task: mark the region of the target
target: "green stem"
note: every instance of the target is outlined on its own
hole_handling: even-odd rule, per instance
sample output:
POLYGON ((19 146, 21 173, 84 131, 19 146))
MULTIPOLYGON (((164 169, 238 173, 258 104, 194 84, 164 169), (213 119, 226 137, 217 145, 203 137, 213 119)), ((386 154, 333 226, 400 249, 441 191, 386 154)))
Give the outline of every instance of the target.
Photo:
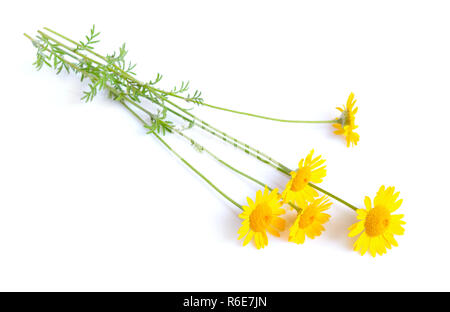
POLYGON ((338 201, 344 204, 355 211, 358 209, 358 208, 345 201, 337 196, 332 194, 316 185, 311 183, 308 183, 308 185, 309 185, 315 189, 323 193, 324 194, 328 195, 329 197, 333 198, 338 201))
MULTIPOLYGON (((252 117, 280 122, 291 123, 334 123, 337 121, 335 120, 315 121, 295 120, 282 119, 265 116, 230 109, 217 106, 202 102, 198 103, 197 104, 211 108, 252 117)), ((153 91, 154 91, 175 97, 184 100, 188 102, 193 101, 188 98, 179 95, 172 92, 168 92, 154 87, 151 87, 153 91)), ((44 29, 70 42, 80 48, 80 44, 65 36, 49 28, 44 27, 44 29)), ((125 72, 120 68, 114 65, 115 68, 120 71, 127 77, 125 78, 131 79, 140 84, 144 84, 132 76, 125 72)), ((103 56, 88 48, 87 51, 105 61, 107 59, 103 56)), ((56 43, 56 40, 52 38, 47 35, 48 38, 54 40, 56 43)), ((97 64, 101 63, 96 62, 97 64)), ((69 49, 71 48, 65 47, 69 49)), ((64 46, 63 44, 60 45, 64 46)))
POLYGON ((291 120, 275 118, 266 116, 258 115, 256 114, 243 112, 230 109, 212 105, 204 103, 201 104, 201 105, 215 109, 243 115, 258 118, 263 119, 280 122, 291 123, 311 123, 309 124, 316 123, 321 123, 319 124, 326 123, 336 123, 336 120, 315 121, 295 120, 291 120))
POLYGON ((206 182, 214 189, 225 198, 232 203, 237 207, 242 210, 243 210, 242 206, 240 205, 235 201, 227 195, 220 189, 215 185, 200 172, 187 161, 167 144, 158 134, 154 133, 152 134, 164 145, 178 158, 206 182))
MULTIPOLYGON (((266 187, 266 184, 247 174, 237 169, 221 159, 203 146, 199 144, 194 140, 177 129, 162 121, 165 125, 173 131, 187 140, 194 144, 198 146, 209 155, 217 161, 233 171, 258 184, 263 187, 266 187)), ((84 71, 76 65, 68 61, 61 59, 61 60, 74 69, 82 73, 88 77, 93 81, 97 78, 88 72, 84 71)), ((151 116, 153 116, 153 114, 134 101, 128 98, 129 97, 124 97, 126 101, 130 103, 142 111, 151 116)), ((126 107, 129 111, 145 125, 147 124, 137 113, 132 110, 122 101, 119 102, 126 107)), ((117 96, 119 95, 118 91, 107 85, 105 87, 111 92, 117 96)), ((300 213, 301 209, 290 202, 289 204, 300 213)), ((267 186, 270 191, 274 189, 268 186, 267 186)), ((174 113, 181 117, 183 116, 175 112, 174 113)), ((26 35, 29 39, 33 39, 30 36, 26 35)), ((73 58, 78 59, 72 55, 68 54, 73 58)), ((57 44, 61 44, 55 40, 54 40, 57 44)), ((64 46, 66 49, 70 49, 68 47, 64 46)), ((48 35, 47 38, 52 39, 48 35)), ((45 36, 42 32, 41 34, 45 36)), ((77 54, 79 53, 73 52, 77 54)))
MULTIPOLYGON (((232 145, 241 149, 252 156, 265 163, 270 165, 290 177, 291 170, 287 167, 265 154, 244 143, 213 127, 207 123, 201 120, 186 110, 180 107, 171 101, 163 97, 154 91, 168 94, 169 95, 174 96, 174 95, 152 87, 147 84, 143 84, 139 81, 125 72, 114 64, 113 64, 120 73, 135 82, 147 88, 162 101, 165 101, 202 124, 201 128, 206 131, 221 138, 228 143, 232 144, 232 145), (256 152, 251 154, 250 150, 256 152), (267 159, 263 160, 260 156, 267 159)), ((357 208, 349 203, 334 195, 315 185, 310 183, 311 187, 312 187, 346 205, 355 211, 357 208)), ((41 34, 72 52, 88 60, 90 60, 102 66, 105 66, 76 51, 45 34, 46 33, 38 32, 41 34)), ((45 29, 57 35, 78 46, 79 44, 68 38, 45 27, 45 29)), ((88 49, 85 50, 104 60, 107 59, 92 50, 88 49)), ((78 71, 82 71, 79 67, 61 58, 61 61, 67 62, 67 63, 78 71)), ((132 104, 146 112, 143 108, 133 101, 132 104)), ((25 34, 29 39, 33 41, 31 37, 25 34)), ((115 89, 109 88, 116 92, 118 92, 115 89)), ((334 120, 328 122, 335 122, 334 120)), ((143 120, 139 117, 141 121, 143 120)), ((178 116, 181 116, 177 113, 178 116)))
MULTIPOLYGON (((236 206, 240 209, 243 210, 242 206, 240 205, 226 194, 208 179, 200 172, 180 155, 167 144, 157 133, 153 133, 157 139, 163 143, 168 149, 184 163, 220 194, 225 198, 236 206)), ((59 59, 64 62, 75 70, 83 73, 89 77, 93 82, 96 78, 91 74, 83 70, 76 65, 61 58, 59 59)), ((138 119, 145 125, 148 124, 138 114, 122 101, 119 102, 138 119)), ((143 108, 138 104, 131 100, 125 97, 126 100, 140 109, 149 114, 152 114, 143 108)), ((110 86, 106 85, 105 87, 111 92, 118 96, 119 92, 110 86)), ((30 36, 27 35, 25 36, 32 40, 30 36)), ((48 48, 45 50, 52 52, 48 48)))
MULTIPOLYGON (((104 66, 104 64, 90 58, 83 54, 79 53, 73 49, 61 43, 55 39, 44 33, 40 31, 37 31, 41 34, 45 36, 49 39, 60 44, 60 45, 82 57, 95 63, 99 65, 104 66)), ((121 68, 114 64, 111 65, 119 72, 113 71, 117 74, 128 79, 132 80, 141 85, 145 85, 145 83, 139 81, 134 77, 125 72, 121 68)), ((73 44, 79 48, 81 45, 75 41, 55 31, 50 29, 51 28, 44 27, 44 29, 60 37, 73 44)), ((94 55, 104 61, 108 62, 107 58, 98 53, 91 49, 85 49, 82 51, 86 51, 94 55)))
MULTIPOLYGON (((218 110, 229 112, 236 114, 263 119, 268 120, 279 122, 290 123, 302 123, 313 124, 336 123, 335 119, 331 120, 317 121, 295 120, 282 119, 250 113, 234 110, 205 103, 201 102, 197 104, 207 107, 212 108, 218 110)), ((172 96, 177 97, 186 101, 189 101, 189 99, 181 96, 160 90, 155 88, 158 91, 167 95, 171 95, 172 96)))
MULTIPOLYGON (((205 152, 214 159, 231 170, 248 179, 263 187, 267 187, 270 191, 273 191, 273 188, 251 176, 239 170, 223 160, 190 137, 185 134, 179 130, 162 121, 163 123, 175 133, 182 137, 188 141, 193 145, 198 147, 200 150, 205 152)), ((300 212, 301 208, 291 203, 288 204, 298 212, 300 212)))
MULTIPOLYGON (((251 176, 239 170, 223 160, 190 137, 186 135, 176 128, 171 126, 163 121, 160 121, 168 128, 175 133, 182 137, 188 141, 193 145, 198 146, 201 150, 205 152, 214 159, 231 170, 248 179, 263 187, 267 187, 270 191, 274 191, 271 187, 251 176)), ((147 124, 141 117, 132 110, 125 104, 121 102, 127 109, 145 125, 147 124)), ((146 113, 151 115, 151 113, 130 99, 126 98, 126 100, 146 113)), ((292 203, 288 204, 298 212, 302 212, 302 209, 292 203)))
MULTIPOLYGON (((200 177, 206 182, 215 190, 220 194, 226 199, 240 209, 243 210, 242 206, 240 205, 225 193, 207 178, 199 171, 179 154, 164 140, 156 133, 154 131, 152 134, 170 151, 185 164, 200 177)), ((148 125, 142 118, 127 105, 122 101, 120 103, 130 112, 137 118, 145 125, 148 125)))
MULTIPOLYGON (((125 72, 119 67, 113 64, 114 68, 119 71, 121 76, 131 80, 150 91, 162 101, 168 103, 185 114, 197 121, 195 125, 208 132, 218 137, 237 148, 239 148, 248 154, 250 154, 259 160, 268 164, 281 172, 285 172, 289 169, 283 165, 264 153, 214 127, 206 122, 198 118, 193 114, 182 108, 169 99, 162 97, 159 93, 167 94, 173 96, 180 97, 178 96, 155 88, 145 83, 141 82, 134 77, 125 72), (266 158, 270 163, 266 162, 261 158, 266 158)), ((73 49, 61 43, 57 40, 42 32, 38 32, 44 36, 72 52, 103 67, 104 65, 90 58, 83 54, 77 52, 73 49)), ((70 42, 78 47, 80 47, 79 43, 44 26, 44 29, 70 42)), ((88 48, 86 51, 96 56, 106 62, 108 60, 103 56, 88 48)), ((161 103, 157 103, 156 104, 161 105, 161 103)), ((113 72, 117 74, 114 70, 113 72)))
MULTIPOLYGON (((214 127, 208 123, 198 118, 194 115, 186 110, 180 107, 176 104, 170 100, 164 98, 164 102, 165 101, 189 116, 199 123, 194 124, 199 127, 203 130, 213 135, 218 137, 227 143, 235 147, 265 163, 270 165, 274 168, 284 173, 288 169, 283 165, 264 153, 241 141, 214 127), (264 157, 267 161, 263 160, 264 157)), ((156 93, 154 94, 162 100, 163 100, 161 96, 156 93)))
MULTIPOLYGON (((247 174, 243 172, 232 166, 220 158, 202 145, 201 145, 193 139, 185 134, 183 133, 179 130, 167 124, 166 124, 172 131, 182 137, 188 141, 194 146, 198 147, 200 151, 205 152, 214 159, 228 168, 237 173, 263 187, 267 186, 266 185, 266 184, 247 174)), ((272 188, 268 187, 271 191, 272 191, 272 188)))

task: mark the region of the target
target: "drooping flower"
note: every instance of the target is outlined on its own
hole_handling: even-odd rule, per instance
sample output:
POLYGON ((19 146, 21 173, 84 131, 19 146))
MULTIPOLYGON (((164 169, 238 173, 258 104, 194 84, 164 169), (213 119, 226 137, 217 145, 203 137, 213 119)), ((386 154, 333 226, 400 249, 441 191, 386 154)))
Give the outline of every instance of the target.
POLYGON ((321 156, 318 156, 313 159, 313 151, 312 149, 305 159, 301 159, 298 166, 298 170, 290 173, 291 177, 290 181, 287 184, 282 194, 283 201, 286 203, 290 202, 295 204, 302 208, 306 206, 307 202, 311 202, 318 195, 317 191, 310 186, 309 183, 321 183, 326 174, 326 170, 324 165, 325 159, 321 159, 321 156))
POLYGON ((281 215, 285 213, 285 210, 280 208, 283 204, 278 193, 278 189, 274 189, 270 193, 266 185, 263 194, 261 190, 257 191, 255 201, 248 197, 247 200, 249 206, 243 206, 243 212, 238 216, 243 219, 244 219, 241 227, 238 232, 239 236, 238 240, 239 240, 245 237, 243 244, 245 247, 254 237, 254 243, 258 249, 263 248, 268 245, 268 238, 266 232, 278 237, 280 236, 279 231, 283 231, 285 227, 285 220, 279 217, 281 215))
POLYGON ((358 108, 354 106, 356 102, 356 98, 355 100, 353 91, 349 96, 347 101, 347 105, 342 107, 343 108, 337 107, 337 108, 341 113, 341 117, 336 119, 336 123, 333 124, 333 127, 337 129, 333 132, 338 135, 343 135, 346 139, 347 143, 347 147, 356 145, 359 140, 359 134, 353 131, 359 127, 355 123, 355 115, 357 112, 358 108))
POLYGON ((342 125, 340 124, 333 124, 334 127, 338 129, 339 130, 334 131, 335 134, 342 135, 346 138, 347 143, 347 147, 351 147, 349 145, 356 146, 358 141, 359 141, 359 134, 353 131, 359 126, 353 125, 346 125, 342 127, 342 125))
POLYGON ((402 203, 402 199, 398 200, 399 192, 395 193, 395 187, 389 187, 381 186, 374 199, 373 206, 370 198, 366 196, 364 201, 366 208, 357 210, 357 219, 361 220, 349 227, 349 236, 353 237, 363 232, 354 244, 354 250, 359 251, 362 256, 368 251, 374 258, 378 252, 379 255, 386 253, 386 248, 390 249, 393 246, 399 246, 393 235, 401 235, 405 232, 401 225, 407 223, 401 220, 405 216, 402 214, 391 214, 399 208, 402 203))
POLYGON ((289 241, 299 244, 303 244, 306 236, 307 236, 313 240, 316 236, 320 236, 325 229, 322 224, 326 223, 331 216, 323 212, 329 209, 332 203, 328 201, 327 196, 322 196, 322 197, 314 199, 314 201, 310 203, 303 209, 299 212, 295 221, 291 228, 290 227, 289 241))

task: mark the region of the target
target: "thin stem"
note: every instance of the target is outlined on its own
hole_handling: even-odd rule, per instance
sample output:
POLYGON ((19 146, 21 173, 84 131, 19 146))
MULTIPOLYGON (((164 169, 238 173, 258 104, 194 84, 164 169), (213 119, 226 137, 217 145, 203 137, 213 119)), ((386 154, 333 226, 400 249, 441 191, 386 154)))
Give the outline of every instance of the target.
MULTIPOLYGON (((242 206, 240 205, 221 190, 193 166, 168 145, 159 135, 153 132, 156 138, 162 142, 169 150, 198 175, 221 195, 240 209, 243 210, 242 206)), ((97 79, 93 75, 83 70, 74 64, 65 60, 62 58, 59 59, 64 62, 71 67, 77 71, 82 72, 86 75, 92 80, 97 79)), ((145 125, 148 125, 140 116, 121 100, 120 103, 130 112, 145 125)), ((142 110, 148 113, 150 113, 139 105, 133 101, 125 97, 126 100, 142 110)), ((118 95, 118 91, 107 85, 104 85, 109 91, 118 95)), ((30 40, 31 36, 26 35, 30 40)), ((46 50, 50 52, 47 47, 46 50)))
MULTIPOLYGON (((188 141, 193 145, 199 148, 199 150, 205 152, 217 161, 233 171, 239 174, 261 186, 265 188, 266 184, 247 174, 237 169, 226 162, 213 153, 202 145, 201 145, 195 141, 195 140, 183 133, 179 130, 166 124, 171 130, 188 141)), ((272 190, 273 189, 268 186, 268 187, 272 192, 272 190)))
POLYGON ((184 163, 199 176, 212 187, 220 194, 225 198, 232 203, 237 207, 242 210, 243 210, 242 206, 232 199, 221 190, 208 179, 200 172, 187 161, 167 144, 158 134, 154 133, 152 134, 164 145, 178 158, 184 163))
MULTIPOLYGON (((164 99, 165 101, 189 116, 199 123, 193 124, 199 127, 203 130, 213 135, 218 137, 227 143, 235 147, 265 163, 280 171, 284 173, 288 170, 285 166, 264 153, 241 141, 214 127, 208 123, 196 117, 196 116, 182 108, 170 100, 164 99), (262 159, 265 158, 266 160, 262 159)), ((154 94, 160 97, 157 93, 154 94)))
MULTIPOLYGON (((240 209, 243 210, 242 206, 240 205, 230 197, 214 184, 199 171, 179 154, 164 140, 156 133, 154 131, 152 134, 170 151, 185 164, 200 177, 206 182, 215 190, 220 194, 226 199, 240 209)), ((147 125, 147 123, 127 105, 122 101, 120 103, 130 112, 137 118, 145 125, 147 125)))
MULTIPOLYGON (((268 120, 279 122, 290 123, 302 123, 313 124, 336 123, 336 119, 330 120, 316 121, 296 120, 292 120, 276 118, 250 113, 234 110, 209 104, 202 102, 201 102, 197 104, 207 107, 219 110, 233 113, 247 116, 252 117, 268 120)), ((158 89, 158 91, 166 94, 169 95, 184 99, 184 100, 189 101, 187 98, 169 93, 158 89)))
MULTIPOLYGON (((295 120, 282 119, 265 116, 230 109, 209 104, 202 101, 197 103, 197 104, 211 108, 252 117, 258 118, 280 122, 291 123, 334 123, 337 121, 335 120, 315 121, 295 120)), ((166 91, 153 87, 151 87, 153 91, 156 91, 160 93, 178 98, 186 101, 191 102, 192 100, 175 93, 166 91)), ((80 44, 65 36, 49 28, 44 27, 44 29, 72 43, 80 47, 80 44)), ((140 84, 144 84, 134 77, 123 71, 121 68, 114 65, 115 68, 120 71, 129 79, 132 79, 140 84)), ((87 49, 87 51, 105 61, 107 61, 105 57, 101 55, 90 49, 87 49)), ((48 38, 54 40, 56 43, 56 40, 52 38, 47 35, 48 38)), ((63 44, 60 45, 64 46, 63 44)))
MULTIPOLYGON (((223 160, 190 137, 186 135, 179 130, 172 126, 171 126, 163 121, 160 121, 163 123, 175 133, 187 140, 193 145, 198 146, 201 150, 205 152, 217 161, 231 170, 248 179, 263 187, 267 187, 270 191, 274 191, 271 187, 251 176, 239 170, 223 160)), ((125 104, 122 101, 121 104, 123 105, 136 117, 145 125, 147 124, 143 119, 132 110, 125 104)), ((142 110, 148 114, 152 114, 144 109, 133 101, 127 98, 126 98, 128 102, 132 103, 134 105, 142 110)), ((292 203, 288 204, 298 212, 302 212, 302 209, 292 203)))
POLYGON ((308 183, 310 186, 327 195, 344 204, 355 211, 358 209, 358 208, 345 201, 337 196, 334 195, 316 185, 311 183, 308 183))
POLYGON ((215 109, 243 115, 262 119, 274 121, 288 123, 306 123, 310 124, 317 123, 323 124, 321 123, 336 123, 336 120, 313 121, 297 120, 291 120, 275 118, 256 114, 239 111, 221 107, 208 104, 204 103, 201 104, 201 105, 215 109))
MULTIPOLYGON (((169 128, 175 133, 179 135, 190 142, 192 145, 197 146, 200 150, 205 152, 209 155, 214 159, 231 170, 248 179, 263 187, 267 187, 270 191, 273 191, 273 188, 251 176, 239 170, 223 160, 190 137, 174 127, 170 126, 169 124, 165 123, 165 125, 169 128)), ((288 204, 298 212, 300 212, 301 208, 291 203, 288 204)))
MULTIPOLYGON (((147 84, 143 84, 139 81, 125 72, 120 68, 113 64, 114 67, 124 76, 142 86, 146 88, 159 98, 161 101, 165 101, 192 118, 196 121, 200 122, 202 126, 199 126, 204 130, 212 134, 221 138, 228 143, 242 150, 261 161, 270 165, 290 177, 290 169, 267 155, 242 142, 215 128, 174 103, 166 98, 162 97, 158 92, 164 93, 168 95, 176 96, 155 88, 147 84)), ((67 46, 52 38, 44 33, 40 32, 39 33, 74 53, 84 58, 104 67, 101 63, 97 62, 67 46)), ((349 203, 334 195, 315 185, 310 183, 310 186, 331 197, 346 205, 355 211, 357 208, 349 203)), ((79 44, 68 38, 45 27, 45 29, 61 37, 78 46, 79 44)), ((68 64, 73 68, 80 72, 85 72, 77 66, 61 58, 59 59, 68 64)), ((87 51, 106 61, 106 58, 88 48, 87 51)), ((150 113, 133 101, 127 100, 132 104, 147 113, 150 113)), ((112 92, 117 94, 117 90, 107 86, 112 92)), ((25 34, 30 40, 34 41, 31 37, 25 34)), ((134 115, 143 121, 135 112, 134 115)), ((179 116, 181 115, 171 110, 171 111, 179 116)), ((187 117, 180 116, 183 118, 187 120, 187 117)), ((162 106, 162 103, 155 103, 162 106)), ((88 76, 92 79, 92 75, 88 76)), ((121 104, 126 105, 122 101, 121 104)))
POLYGON ((29 39, 33 42, 34 42, 34 39, 30 36, 28 34, 24 33, 23 35, 29 39))
MULTIPOLYGON (((162 101, 168 103, 185 114, 189 116, 198 122, 195 125, 215 136, 221 137, 221 139, 237 148, 239 148, 248 154, 252 151, 251 155, 264 162, 270 165, 276 169, 283 172, 287 172, 287 167, 271 158, 271 157, 243 142, 212 126, 176 104, 168 99, 161 96, 159 93, 163 93, 169 95, 179 97, 171 93, 157 89, 145 83, 141 82, 134 77, 125 72, 119 67, 113 64, 116 70, 120 72, 124 76, 150 91, 162 101), (260 158, 266 158, 272 165, 260 158)), ((84 58, 103 66, 102 64, 90 58, 83 54, 74 51, 74 50, 42 32, 38 32, 58 44, 84 58)), ((43 28, 53 33, 70 42, 80 48, 80 44, 46 27, 43 28)), ((107 59, 103 56, 90 49, 84 50, 94 55, 107 62, 107 59)), ((162 105, 161 103, 157 103, 155 104, 162 105)))
POLYGON ((127 105, 123 102, 125 101, 120 101, 121 104, 131 113, 139 120, 145 125, 147 125, 147 122, 141 117, 133 110, 127 105))
MULTIPOLYGON (((134 77, 130 75, 121 69, 121 68, 114 64, 112 64, 113 67, 121 73, 121 75, 119 74, 120 76, 124 76, 128 79, 132 80, 138 83, 142 85, 146 84, 140 81, 139 81, 134 77)), ((64 39, 77 46, 77 47, 81 47, 81 45, 75 41, 55 31, 50 29, 51 28, 44 27, 44 29, 64 39)), ((73 49, 61 43, 59 43, 60 45, 82 57, 95 63, 104 66, 104 65, 99 62, 92 59, 83 54, 77 52, 73 49)), ((86 51, 94 55, 104 61, 108 63, 108 62, 107 58, 96 52, 92 49, 85 49, 82 51, 86 51)), ((49 39, 55 42, 60 42, 39 30, 38 32, 44 35, 49 39)), ((114 71, 117 75, 118 73, 114 71)))

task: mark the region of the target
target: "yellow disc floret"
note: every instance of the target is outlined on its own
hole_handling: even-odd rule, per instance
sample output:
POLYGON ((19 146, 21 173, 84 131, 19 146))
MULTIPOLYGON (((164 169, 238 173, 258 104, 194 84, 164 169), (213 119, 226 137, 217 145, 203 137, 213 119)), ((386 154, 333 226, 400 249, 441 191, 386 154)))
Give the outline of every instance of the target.
POLYGON ((389 227, 390 221, 391 216, 389 210, 384 207, 375 207, 368 212, 364 223, 365 231, 369 237, 373 237, 384 234, 389 227))
POLYGON ((298 170, 295 177, 292 182, 291 189, 292 191, 297 192, 303 190, 307 185, 310 180, 311 182, 311 168, 309 167, 303 167, 298 170))

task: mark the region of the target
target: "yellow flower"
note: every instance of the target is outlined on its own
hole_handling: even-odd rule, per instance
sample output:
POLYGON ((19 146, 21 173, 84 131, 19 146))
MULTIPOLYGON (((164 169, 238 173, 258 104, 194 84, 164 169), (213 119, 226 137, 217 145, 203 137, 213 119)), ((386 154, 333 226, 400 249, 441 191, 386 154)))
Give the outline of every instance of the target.
POLYGON ((332 203, 328 201, 327 196, 323 196, 316 199, 312 202, 305 208, 299 213, 292 227, 290 228, 289 241, 299 244, 303 244, 305 240, 305 235, 312 239, 319 235, 325 230, 322 224, 326 223, 329 220, 330 216, 322 211, 328 210, 332 203))
POLYGON ((397 200, 400 192, 394 193, 395 188, 391 187, 385 188, 385 186, 381 186, 372 204, 370 198, 366 196, 364 201, 366 209, 357 209, 357 219, 361 220, 349 227, 349 236, 353 237, 363 232, 354 245, 354 250, 360 252, 362 256, 368 251, 374 258, 378 252, 379 255, 386 253, 386 247, 390 249, 392 245, 398 246, 397 242, 394 238, 394 235, 401 235, 405 232, 401 225, 407 223, 401 220, 405 216, 401 214, 395 215, 391 214, 400 207, 402 200, 397 200))
POLYGON ((326 159, 321 159, 321 155, 313 159, 312 157, 314 150, 313 150, 307 155, 306 159, 301 159, 298 165, 299 169, 290 173, 291 179, 287 184, 282 194, 283 201, 286 203, 291 202, 296 204, 302 208, 309 202, 313 201, 314 198, 318 196, 318 192, 308 184, 309 182, 316 183, 321 183, 326 174, 325 165, 323 165, 326 159))
POLYGON ((249 197, 247 198, 248 206, 243 206, 243 212, 238 216, 244 220, 241 227, 238 232, 239 236, 238 241, 244 237, 245 237, 243 244, 245 246, 254 238, 255 245, 258 249, 263 248, 268 245, 268 239, 266 231, 279 238, 280 235, 278 231, 284 230, 285 224, 285 220, 279 217, 280 215, 285 213, 285 210, 281 209, 282 203, 278 194, 278 189, 274 189, 270 193, 266 185, 263 195, 260 189, 256 194, 256 198, 254 202, 249 197))
POLYGON ((341 113, 340 118, 337 118, 335 124, 332 126, 337 129, 333 132, 338 135, 344 135, 346 139, 347 143, 347 147, 350 147, 350 144, 356 145, 359 140, 359 134, 353 131, 359 127, 355 123, 355 115, 357 112, 358 108, 354 106, 356 102, 356 98, 355 100, 353 91, 349 96, 347 101, 347 105, 342 108, 338 107, 337 108, 341 113))
POLYGON ((359 126, 353 125, 345 125, 343 128, 341 124, 333 124, 334 127, 338 129, 339 130, 334 131, 335 134, 341 135, 341 134, 345 136, 347 143, 347 147, 350 147, 350 143, 352 146, 356 146, 358 141, 359 141, 359 134, 353 131, 359 126))

